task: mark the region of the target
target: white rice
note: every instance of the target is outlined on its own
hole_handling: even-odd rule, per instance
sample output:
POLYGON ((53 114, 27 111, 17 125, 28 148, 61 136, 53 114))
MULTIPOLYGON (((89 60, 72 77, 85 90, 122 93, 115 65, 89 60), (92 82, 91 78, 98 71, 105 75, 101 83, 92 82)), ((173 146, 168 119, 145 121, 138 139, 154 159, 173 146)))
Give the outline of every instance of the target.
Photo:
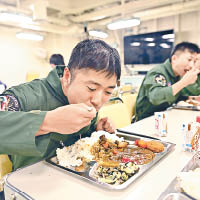
POLYGON ((178 176, 178 177, 180 181, 180 186, 186 193, 190 195, 196 199, 200 200, 200 168, 197 168, 193 171, 185 172, 181 172, 178 176))
POLYGON ((57 157, 59 164, 59 165, 70 168, 71 166, 73 167, 82 165, 82 161, 81 158, 83 158, 88 162, 93 160, 94 158, 95 157, 91 154, 90 150, 93 144, 98 141, 100 136, 103 135, 110 141, 112 142, 119 141, 123 141, 123 138, 120 138, 114 134, 111 134, 107 132, 103 131, 99 131, 97 132, 93 132, 91 136, 92 137, 89 137, 83 138, 79 140, 74 144, 68 147, 65 147, 61 149, 59 148, 57 148, 56 153, 57 153, 57 157))
POLYGON ((91 136, 92 137, 96 137, 94 138, 100 139, 98 138, 102 135, 106 135, 104 136, 111 142, 115 142, 117 140, 118 141, 122 141, 125 139, 123 137, 119 138, 116 134, 111 134, 107 132, 103 131, 96 131, 98 132, 93 132, 91 136))

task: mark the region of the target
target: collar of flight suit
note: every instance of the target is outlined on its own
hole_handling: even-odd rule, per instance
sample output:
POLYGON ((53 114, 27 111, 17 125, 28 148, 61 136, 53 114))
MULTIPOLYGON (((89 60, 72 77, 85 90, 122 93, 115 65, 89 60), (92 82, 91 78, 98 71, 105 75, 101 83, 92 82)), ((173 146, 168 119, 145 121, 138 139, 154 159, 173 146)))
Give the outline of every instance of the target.
POLYGON ((167 72, 169 73, 171 77, 176 78, 176 77, 173 71, 172 66, 169 59, 167 59, 164 63, 164 64, 166 67, 167 72))
POLYGON ((62 67, 63 69, 61 69, 58 67, 55 68, 48 74, 46 81, 47 81, 47 85, 45 85, 49 88, 48 89, 54 97, 64 104, 64 105, 69 104, 67 97, 65 96, 62 89, 61 82, 58 72, 60 73, 60 70, 63 70, 64 72, 64 67, 62 67), (57 69, 58 68, 60 69, 57 69))
POLYGON ((176 83, 179 79, 180 81, 180 76, 175 76, 174 72, 173 71, 172 66, 169 59, 167 59, 164 63, 164 64, 166 67, 166 69, 170 75, 175 81, 176 83))

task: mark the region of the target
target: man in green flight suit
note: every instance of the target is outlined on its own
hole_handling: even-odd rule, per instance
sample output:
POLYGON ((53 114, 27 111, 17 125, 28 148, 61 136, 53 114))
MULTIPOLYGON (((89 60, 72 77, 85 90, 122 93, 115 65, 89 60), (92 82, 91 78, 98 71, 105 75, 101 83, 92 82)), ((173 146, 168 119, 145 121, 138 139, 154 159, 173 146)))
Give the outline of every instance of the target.
POLYGON ((111 133, 114 132, 114 128, 107 118, 100 119, 96 124, 97 117, 97 113, 104 103, 108 101, 117 82, 120 78, 121 72, 120 59, 117 50, 100 40, 84 40, 78 44, 73 50, 67 67, 57 67, 50 72, 47 78, 34 80, 30 82, 15 86, 9 89, 2 94, 0 98, 0 125, 1 129, 0 140, 0 154, 8 154, 13 164, 13 170, 33 163, 55 155, 56 149, 61 146, 60 142, 67 146, 72 144, 82 137, 90 136, 93 131, 104 130, 111 133))
MULTIPOLYGON (((181 94, 181 90, 187 86, 194 83, 197 79, 197 77, 200 72, 200 70, 194 67, 195 60, 199 49, 197 45, 192 43, 187 42, 183 42, 176 45, 172 53, 171 57, 162 64, 155 67, 150 70, 145 77, 140 88, 136 102, 136 111, 135 120, 137 121, 152 115, 156 112, 162 111, 169 107, 174 103, 181 100, 189 98, 181 94)), ((192 97, 197 99, 199 97, 192 97)))

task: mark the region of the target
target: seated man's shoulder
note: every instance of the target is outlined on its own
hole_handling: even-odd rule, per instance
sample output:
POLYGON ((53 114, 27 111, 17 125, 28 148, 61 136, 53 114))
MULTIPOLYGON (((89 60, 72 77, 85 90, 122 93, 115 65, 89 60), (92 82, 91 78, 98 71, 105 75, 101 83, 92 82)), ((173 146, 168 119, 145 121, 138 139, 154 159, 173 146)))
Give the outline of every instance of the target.
POLYGON ((147 72, 149 73, 147 73, 145 78, 147 79, 148 78, 152 76, 163 75, 165 74, 165 71, 162 66, 159 65, 152 68, 152 69, 147 72))
POLYGON ((152 68, 149 72, 152 73, 163 73, 165 71, 165 67, 163 66, 165 66, 164 62, 163 64, 159 64, 152 68))
POLYGON ((15 92, 14 91, 22 92, 27 90, 28 91, 39 90, 40 87, 42 87, 43 83, 41 79, 36 79, 30 82, 23 83, 15 86, 13 86, 7 90, 11 91, 15 92))
POLYGON ((162 66, 159 65, 155 67, 150 70, 147 74, 145 78, 144 84, 160 84, 164 86, 165 86, 167 81, 166 82, 167 76, 165 70, 162 66))

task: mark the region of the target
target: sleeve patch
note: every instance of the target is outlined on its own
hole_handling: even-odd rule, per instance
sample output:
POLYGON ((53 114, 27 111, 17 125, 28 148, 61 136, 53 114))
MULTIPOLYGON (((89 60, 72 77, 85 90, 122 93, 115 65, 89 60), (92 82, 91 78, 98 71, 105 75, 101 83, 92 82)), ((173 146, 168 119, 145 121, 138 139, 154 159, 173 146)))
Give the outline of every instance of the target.
POLYGON ((155 82, 162 85, 162 86, 166 86, 167 84, 167 83, 166 79, 163 75, 159 74, 155 76, 155 82))
POLYGON ((14 96, 8 95, 0 95, 0 111, 19 111, 20 109, 20 107, 18 101, 14 96))

